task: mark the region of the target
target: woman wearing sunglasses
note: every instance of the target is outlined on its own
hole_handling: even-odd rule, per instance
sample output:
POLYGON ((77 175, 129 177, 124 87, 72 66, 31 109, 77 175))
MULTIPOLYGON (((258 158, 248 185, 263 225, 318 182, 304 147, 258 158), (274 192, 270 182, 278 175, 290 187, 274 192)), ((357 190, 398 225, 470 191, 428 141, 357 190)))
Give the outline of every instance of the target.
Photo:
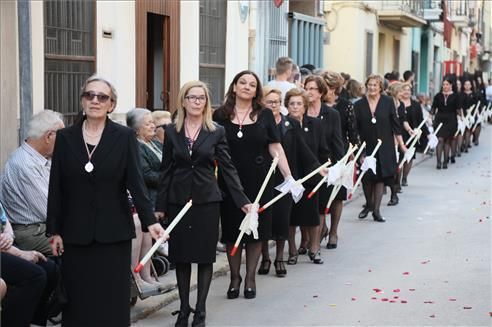
POLYGON ((154 239, 164 237, 164 230, 154 217, 153 206, 145 191, 145 186, 139 159, 137 142, 133 131, 110 120, 108 116, 116 107, 117 95, 113 85, 103 78, 92 76, 83 85, 81 96, 84 119, 68 128, 58 131, 52 161, 48 197, 47 232, 54 256, 63 255, 62 266, 63 280, 69 302, 63 310, 63 326, 128 326, 130 322, 130 275, 128 269, 131 263, 131 241, 135 236, 135 228, 127 197, 127 189, 131 192, 144 231, 149 231, 154 239), (111 301, 107 301, 108 289, 111 293, 111 301))

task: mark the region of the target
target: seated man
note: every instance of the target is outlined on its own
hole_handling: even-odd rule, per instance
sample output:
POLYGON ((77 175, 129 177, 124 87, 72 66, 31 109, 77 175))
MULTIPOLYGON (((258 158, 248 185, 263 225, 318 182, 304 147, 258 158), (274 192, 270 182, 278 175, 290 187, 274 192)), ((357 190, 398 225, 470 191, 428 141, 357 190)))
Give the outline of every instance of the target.
POLYGON ((48 299, 58 281, 58 271, 55 263, 47 258, 37 251, 22 251, 12 245, 13 239, 13 233, 11 225, 6 217, 1 204, 0 205, 0 216, 2 223, 2 229, 0 235, 0 258, 2 265, 0 278, 7 284, 7 292, 2 301, 1 319, 0 326, 29 326, 30 323, 40 326, 46 326, 48 316, 47 305, 48 299))
POLYGON ((56 136, 56 131, 64 127, 61 115, 50 110, 45 110, 33 116, 29 123, 27 135, 27 139, 11 155, 6 163, 3 178, 0 185, 0 198, 9 217, 15 234, 15 243, 20 249, 38 251, 45 255, 51 255, 48 239, 45 235, 46 228, 47 200, 51 160, 56 136))

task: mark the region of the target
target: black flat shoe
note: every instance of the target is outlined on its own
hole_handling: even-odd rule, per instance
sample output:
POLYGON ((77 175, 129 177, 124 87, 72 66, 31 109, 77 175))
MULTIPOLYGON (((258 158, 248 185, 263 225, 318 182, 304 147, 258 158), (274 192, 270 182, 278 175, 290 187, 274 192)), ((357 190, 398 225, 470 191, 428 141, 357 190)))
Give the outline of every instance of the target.
POLYGON ((402 181, 401 185, 404 187, 408 186, 407 180, 406 179, 402 179, 402 181))
POLYGON ((366 207, 359 213, 358 217, 359 219, 363 219, 366 218, 371 210, 367 207, 366 207))
POLYGON ((441 170, 441 164, 437 164, 436 169, 441 170))
POLYGON ((247 299, 254 299, 256 296, 256 290, 252 288, 245 288, 244 291, 244 297, 247 299))
POLYGON ((274 263, 275 268, 277 277, 285 277, 285 276, 287 273, 284 263, 284 261, 279 260, 275 260, 274 263))
POLYGON ((268 274, 270 269, 271 263, 272 262, 268 259, 266 260, 262 260, 258 272, 259 275, 264 275, 268 274))
POLYGON ((321 259, 320 251, 315 252, 317 253, 309 252, 309 254, 308 254, 311 261, 316 264, 323 264, 324 262, 322 258, 321 259))
POLYGON ((298 254, 300 255, 304 255, 308 253, 307 248, 300 246, 298 250, 298 254))
POLYGON ((448 167, 447 163, 444 163, 442 168, 444 169, 448 169, 448 167))
POLYGON ((206 316, 205 312, 197 311, 195 311, 191 327, 204 327, 206 326, 205 322, 205 318, 206 316))
POLYGON ((390 206, 394 206, 398 204, 399 203, 399 199, 397 195, 395 193, 394 197, 393 195, 387 205, 390 206))
POLYGON ((379 214, 373 212, 372 214, 374 221, 378 222, 382 222, 382 223, 386 221, 384 217, 383 217, 379 214))
POLYGON ((193 310, 190 306, 187 310, 180 310, 172 312, 172 316, 173 315, 179 314, 177 320, 175 324, 175 327, 188 327, 188 319, 191 312, 193 312, 193 310))
POLYGON ((451 164, 454 164, 456 161, 454 156, 453 157, 452 156, 450 160, 451 164))
POLYGON ((237 288, 231 287, 228 289, 227 294, 227 298, 230 299, 235 299, 239 297, 239 291, 240 285, 242 281, 242 278, 240 278, 240 280, 239 284, 237 288))

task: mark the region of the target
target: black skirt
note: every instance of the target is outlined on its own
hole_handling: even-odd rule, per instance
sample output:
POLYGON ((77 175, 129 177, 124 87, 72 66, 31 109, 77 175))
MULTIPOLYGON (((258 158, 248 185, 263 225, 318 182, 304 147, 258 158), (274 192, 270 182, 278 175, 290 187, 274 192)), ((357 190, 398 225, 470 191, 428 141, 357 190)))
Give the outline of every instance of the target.
POLYGON ((320 217, 318 212, 319 202, 319 191, 314 194, 314 196, 309 199, 307 197, 312 189, 313 188, 305 189, 302 199, 297 203, 293 205, 291 216, 290 225, 293 226, 316 226, 320 224, 320 217))
MULTIPOLYGON (((171 262, 180 263, 213 263, 216 259, 216 248, 218 240, 220 207, 218 202, 193 205, 171 232, 169 241, 169 258, 171 262)), ((183 207, 169 204, 169 217, 174 218, 183 207)))
POLYGON ((78 326, 83 327, 90 326, 99 327, 106 326, 117 327, 130 325, 130 296, 131 240, 108 244, 94 243, 88 245, 80 245, 64 244, 64 252, 62 262, 62 276, 68 299, 68 303, 62 312, 62 326, 78 326))
MULTIPOLYGON (((290 217, 292 212, 293 202, 291 195, 287 194, 273 205, 272 210, 272 233, 271 240, 287 240, 288 238, 290 217)), ((274 190, 274 196, 277 196, 280 192, 274 190)))
POLYGON ((434 130, 438 127, 441 122, 443 124, 439 131, 438 130, 437 137, 439 138, 443 138, 445 139, 453 137, 457 130, 457 118, 456 114, 452 113, 437 113, 435 117, 434 124, 434 130))
MULTIPOLYGON (((319 214, 325 214, 327 203, 328 205, 329 197, 330 197, 334 187, 335 186, 331 185, 327 187, 324 185, 320 188, 319 195, 319 214)), ((347 193, 346 188, 342 186, 337 194, 334 199, 335 200, 345 201, 347 198, 347 193)))

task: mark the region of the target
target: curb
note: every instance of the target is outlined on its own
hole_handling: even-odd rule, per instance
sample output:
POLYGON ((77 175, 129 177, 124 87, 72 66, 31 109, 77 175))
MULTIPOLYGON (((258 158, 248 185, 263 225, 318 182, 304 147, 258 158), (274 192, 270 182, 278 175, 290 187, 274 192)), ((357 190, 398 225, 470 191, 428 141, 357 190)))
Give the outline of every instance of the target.
MULTIPOLYGON (((131 308, 131 322, 132 324, 140 320, 142 320, 173 302, 180 299, 175 278, 174 271, 169 271, 166 275, 160 278, 161 282, 168 291, 166 293, 148 298, 144 300, 138 300, 136 305, 131 308)), ((219 253, 215 262, 212 280, 227 275, 229 269, 228 262, 225 253, 219 253)), ((415 160, 414 159, 413 167, 417 167, 434 156, 432 156, 419 154, 415 160)), ((190 291, 194 291, 197 287, 196 280, 196 266, 192 271, 190 286, 190 291)), ((344 206, 348 205, 363 196, 363 192, 359 189, 358 193, 353 195, 351 199, 344 202, 344 206)), ((270 240, 269 245, 270 248, 275 246, 275 242, 270 240)), ((196 265, 192 265, 193 268, 196 265)))

